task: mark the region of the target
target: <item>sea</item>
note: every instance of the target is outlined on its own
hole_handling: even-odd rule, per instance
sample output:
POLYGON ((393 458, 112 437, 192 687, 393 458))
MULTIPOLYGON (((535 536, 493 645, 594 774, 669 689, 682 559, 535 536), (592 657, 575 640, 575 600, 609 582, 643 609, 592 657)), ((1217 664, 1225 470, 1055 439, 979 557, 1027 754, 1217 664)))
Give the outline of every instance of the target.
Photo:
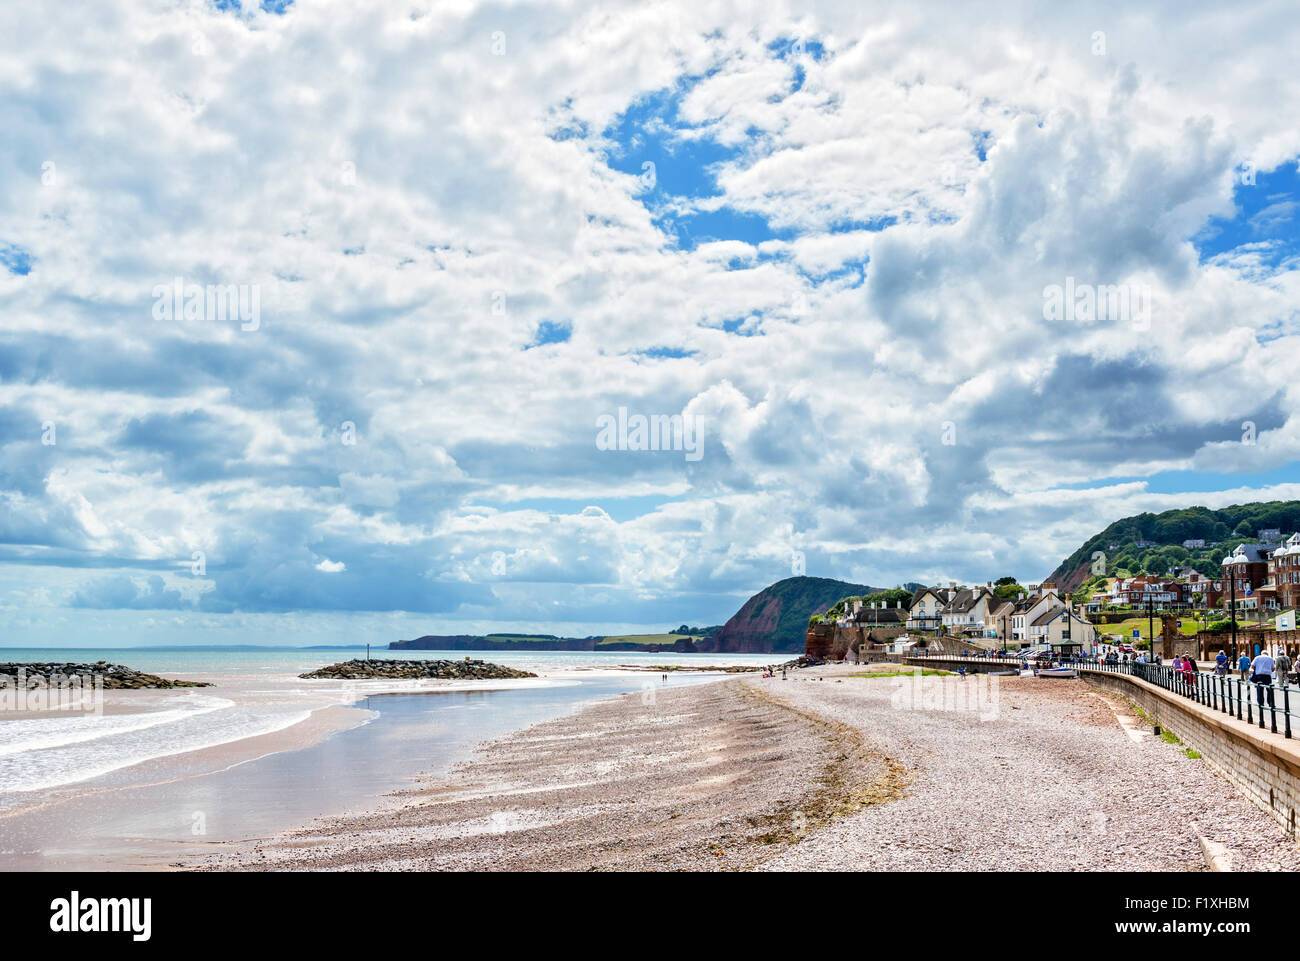
POLYGON ((303 680, 298 675, 335 662, 366 656, 365 648, 0 648, 0 662, 110 662, 170 678, 212 682, 213 687, 159 691, 105 692, 106 710, 28 715, 0 710, 0 869, 153 869, 205 845, 291 830, 315 817, 368 808, 381 796, 468 758, 479 743, 579 709, 587 702, 633 692, 715 681, 727 676, 701 667, 768 665, 787 660, 788 656, 612 652, 495 652, 370 650, 373 658, 481 659, 538 674, 536 679, 489 681, 363 681, 303 680), (666 675, 633 669, 660 665, 678 667, 666 675))

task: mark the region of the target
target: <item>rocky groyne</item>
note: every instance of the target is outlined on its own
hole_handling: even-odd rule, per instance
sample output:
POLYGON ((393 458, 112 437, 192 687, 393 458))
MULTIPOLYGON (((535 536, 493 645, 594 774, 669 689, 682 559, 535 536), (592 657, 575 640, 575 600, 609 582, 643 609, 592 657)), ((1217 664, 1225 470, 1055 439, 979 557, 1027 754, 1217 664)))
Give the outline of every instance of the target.
POLYGON ((535 674, 483 661, 467 659, 461 660, 434 660, 356 659, 327 666, 299 676, 311 679, 423 679, 427 678, 448 679, 489 679, 534 678, 535 674))
POLYGON ((29 689, 37 687, 79 685, 86 687, 100 686, 104 689, 160 689, 210 687, 211 683, 169 679, 135 670, 123 665, 100 662, 92 663, 0 663, 0 687, 14 686, 29 689))

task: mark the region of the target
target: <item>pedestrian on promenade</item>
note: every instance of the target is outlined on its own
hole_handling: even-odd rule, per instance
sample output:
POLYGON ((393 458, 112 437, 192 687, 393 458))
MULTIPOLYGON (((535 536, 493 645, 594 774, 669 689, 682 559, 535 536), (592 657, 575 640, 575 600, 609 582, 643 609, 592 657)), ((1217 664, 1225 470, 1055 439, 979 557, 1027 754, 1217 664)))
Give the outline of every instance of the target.
POLYGON ((1284 648, 1279 648, 1276 655, 1276 673, 1282 684, 1287 683, 1292 670, 1292 661, 1284 648))
POLYGON ((1195 693, 1196 687, 1196 676, 1197 672, 1196 663, 1190 656, 1183 657, 1182 667, 1184 680, 1193 693, 1195 693))
POLYGON ((1274 705, 1273 688, 1273 674, 1275 667, 1275 659, 1268 654, 1267 650, 1263 650, 1255 658, 1250 667, 1251 672, 1251 680, 1256 686, 1257 704, 1263 709, 1265 688, 1267 688, 1268 705, 1271 709, 1274 705))
POLYGON ((1244 681, 1248 680, 1251 667, 1251 659, 1249 655, 1243 652, 1238 661, 1238 668, 1241 680, 1244 681))
POLYGON ((1226 653, 1220 648, 1215 657, 1215 671, 1218 676, 1226 676, 1228 659, 1226 653))

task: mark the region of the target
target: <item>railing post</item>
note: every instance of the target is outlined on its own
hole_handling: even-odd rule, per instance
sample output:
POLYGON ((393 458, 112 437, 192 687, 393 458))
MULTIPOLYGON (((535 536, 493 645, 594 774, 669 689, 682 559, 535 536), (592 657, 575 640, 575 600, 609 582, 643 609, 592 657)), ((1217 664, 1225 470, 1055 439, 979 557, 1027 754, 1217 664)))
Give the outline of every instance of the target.
POLYGON ((1237 711, 1236 715, 1238 720, 1242 720, 1242 705, 1241 688, 1242 682, 1240 677, 1236 678, 1237 692, 1237 711))
POLYGON ((1292 738, 1289 705, 1289 687, 1284 681, 1283 690, 1285 738, 1292 738))

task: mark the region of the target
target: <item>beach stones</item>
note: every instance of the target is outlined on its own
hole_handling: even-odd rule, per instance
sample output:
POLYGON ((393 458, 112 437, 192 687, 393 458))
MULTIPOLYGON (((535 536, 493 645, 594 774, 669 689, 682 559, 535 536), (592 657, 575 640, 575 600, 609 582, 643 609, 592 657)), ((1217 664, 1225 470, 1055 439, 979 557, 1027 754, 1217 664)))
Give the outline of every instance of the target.
POLYGON ((489 679, 532 678, 538 675, 479 660, 433 660, 355 659, 325 667, 298 676, 309 679, 423 679, 427 678, 450 679, 489 679))
POLYGON ((168 679, 138 671, 122 665, 110 664, 102 661, 94 664, 78 663, 0 663, 0 687, 21 687, 28 689, 65 684, 75 676, 83 686, 93 686, 102 681, 102 689, 163 689, 212 686, 211 683, 168 679))

